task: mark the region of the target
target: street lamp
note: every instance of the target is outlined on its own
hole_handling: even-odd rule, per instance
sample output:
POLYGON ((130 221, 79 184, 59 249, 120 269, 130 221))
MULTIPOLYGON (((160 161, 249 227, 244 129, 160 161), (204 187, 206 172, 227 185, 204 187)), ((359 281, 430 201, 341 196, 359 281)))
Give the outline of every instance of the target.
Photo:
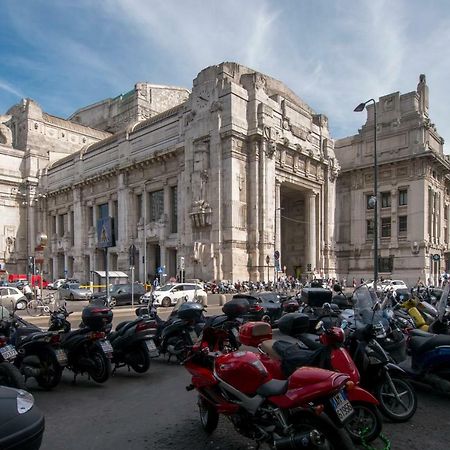
POLYGON ((378 276, 378 200, 378 175, 377 152, 377 120, 376 103, 374 99, 370 99, 365 102, 359 104, 354 110, 354 112, 362 112, 365 108, 368 103, 372 102, 374 107, 374 194, 370 201, 370 207, 373 203, 374 211, 374 278, 374 283, 375 291, 377 286, 378 276))

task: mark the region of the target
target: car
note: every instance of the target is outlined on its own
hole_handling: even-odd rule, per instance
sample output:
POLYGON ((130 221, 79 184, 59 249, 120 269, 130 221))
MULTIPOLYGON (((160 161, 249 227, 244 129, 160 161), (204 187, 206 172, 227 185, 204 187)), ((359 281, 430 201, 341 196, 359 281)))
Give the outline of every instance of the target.
MULTIPOLYGON (((117 284, 111 285, 109 289, 110 299, 110 306, 124 305, 132 303, 132 283, 124 283, 122 284, 117 284)), ((138 303, 140 299, 145 293, 145 287, 140 283, 134 283, 133 289, 133 293, 134 303, 138 303)), ((107 292, 104 290, 92 294, 91 299, 90 298, 91 303, 96 303, 100 301, 105 302, 107 297, 107 292)))
POLYGON ((408 287, 404 281, 400 280, 386 280, 381 283, 384 292, 385 291, 389 289, 397 290, 400 289, 404 290, 408 290, 408 287))
POLYGON ((0 449, 6 449, 17 450, 21 449, 32 450, 38 450, 40 447, 45 427, 45 421, 43 413, 34 405, 34 400, 33 395, 28 392, 23 390, 0 386, 0 409, 2 419, 0 425, 0 449))
POLYGON ((0 286, 0 305, 9 308, 14 308, 18 302, 23 302, 26 308, 27 300, 22 291, 15 287, 9 286, 0 286))
POLYGON ((58 279, 52 282, 47 285, 47 289, 52 290, 58 290, 61 285, 68 281, 65 279, 58 279))
POLYGON ((65 282, 59 287, 58 292, 60 296, 60 299, 77 300, 89 300, 92 294, 92 292, 90 289, 81 287, 79 283, 73 282, 65 282))
POLYGON ((175 305, 180 298, 185 297, 187 301, 207 300, 207 294, 200 284, 192 283, 173 283, 171 284, 167 284, 153 291, 151 297, 153 300, 153 305, 167 307, 175 305))

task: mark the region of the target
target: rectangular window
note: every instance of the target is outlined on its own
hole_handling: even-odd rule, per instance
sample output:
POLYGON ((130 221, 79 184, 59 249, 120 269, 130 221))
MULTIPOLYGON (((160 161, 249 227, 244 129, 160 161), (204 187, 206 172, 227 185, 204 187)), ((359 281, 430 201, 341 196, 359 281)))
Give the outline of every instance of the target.
POLYGON ((367 239, 373 239, 374 237, 374 220, 372 219, 370 219, 366 221, 366 231, 367 239))
POLYGON ((52 236, 54 234, 56 234, 56 229, 57 229, 56 225, 57 221, 57 216, 52 216, 51 225, 52 236))
POLYGON ((407 190, 405 189, 400 189, 399 192, 398 201, 398 205, 401 206, 407 205, 408 200, 407 195, 407 190))
POLYGON ((178 211, 177 212, 178 207, 177 202, 178 204, 177 191, 177 186, 173 186, 172 188, 171 186, 171 232, 173 233, 177 233, 177 229, 178 211))
POLYGON ((114 229, 115 239, 117 240, 119 239, 118 226, 118 213, 119 215, 118 208, 118 200, 114 200, 113 203, 113 214, 112 216, 114 220, 114 229))
POLYGON ((385 273, 386 272, 393 272, 393 263, 394 257, 392 256, 388 256, 390 257, 379 257, 379 272, 385 273))
POLYGON ((381 208, 387 208, 391 206, 391 196, 390 192, 382 192, 381 195, 381 208))
POLYGON ((372 196, 373 198, 373 194, 366 194, 366 209, 373 209, 373 203, 371 201, 372 196))
POLYGON ((407 231, 407 216, 399 216, 398 219, 399 219, 398 224, 398 231, 399 235, 406 235, 407 231))
POLYGON ((142 216, 142 194, 138 194, 136 197, 136 223, 139 222, 139 221, 142 216))
POLYGON ((109 212, 108 203, 106 203, 98 205, 98 215, 97 219, 101 219, 109 217, 109 212))
POLYGON ((60 214, 59 216, 58 214, 58 234, 60 237, 64 236, 64 215, 60 214))
POLYGON ((150 192, 150 221, 157 221, 163 216, 164 212, 164 190, 159 190, 161 191, 150 192))
POLYGON ((448 231, 447 227, 444 227, 443 231, 444 235, 444 243, 447 244, 448 242, 448 231))
POLYGON ((90 227, 94 226, 93 219, 94 210, 92 206, 88 206, 87 209, 87 217, 88 227, 90 227))
POLYGON ((444 219, 447 220, 448 220, 448 208, 449 208, 446 204, 444 207, 444 219))
POLYGON ((382 218, 381 221, 381 236, 382 238, 386 238, 391 236, 391 218, 382 218))

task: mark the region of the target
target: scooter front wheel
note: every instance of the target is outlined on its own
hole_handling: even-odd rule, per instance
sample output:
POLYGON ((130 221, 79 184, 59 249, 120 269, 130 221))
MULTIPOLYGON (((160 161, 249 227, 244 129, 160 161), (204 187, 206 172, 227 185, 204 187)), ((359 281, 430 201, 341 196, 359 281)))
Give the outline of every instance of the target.
POLYGON ((382 417, 377 407, 373 404, 360 402, 351 402, 354 410, 354 414, 347 423, 345 427, 354 443, 360 444, 364 442, 370 442, 378 437, 382 430, 382 417))
POLYGON ((142 343, 134 348, 132 352, 130 352, 129 359, 129 363, 133 370, 138 373, 145 373, 150 367, 150 356, 146 344, 142 342, 142 343))
POLYGON ((205 432, 209 434, 213 432, 217 427, 219 419, 219 415, 212 405, 207 402, 206 400, 199 396, 198 401, 199 412, 201 424, 205 432))
POLYGON ((111 373, 111 363, 108 357, 103 353, 97 350, 91 353, 90 356, 94 365, 94 367, 88 370, 89 375, 94 381, 98 383, 102 383, 106 382, 109 377, 111 373))
POLYGON ((394 422, 404 422, 408 420, 414 415, 417 408, 417 397, 414 389, 410 383, 406 380, 399 378, 392 377, 388 374, 380 384, 376 387, 376 396, 380 403, 379 407, 383 415, 394 422))

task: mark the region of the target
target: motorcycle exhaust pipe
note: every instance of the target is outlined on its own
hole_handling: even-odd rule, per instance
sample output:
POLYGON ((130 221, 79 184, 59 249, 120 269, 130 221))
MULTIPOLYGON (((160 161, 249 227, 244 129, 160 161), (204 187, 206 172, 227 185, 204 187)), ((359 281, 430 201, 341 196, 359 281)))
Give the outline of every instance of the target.
POLYGON ((282 438, 275 440, 273 446, 274 450, 297 450, 301 449, 310 450, 314 450, 318 448, 324 444, 325 440, 323 434, 316 430, 313 430, 309 433, 296 434, 292 436, 282 438))

